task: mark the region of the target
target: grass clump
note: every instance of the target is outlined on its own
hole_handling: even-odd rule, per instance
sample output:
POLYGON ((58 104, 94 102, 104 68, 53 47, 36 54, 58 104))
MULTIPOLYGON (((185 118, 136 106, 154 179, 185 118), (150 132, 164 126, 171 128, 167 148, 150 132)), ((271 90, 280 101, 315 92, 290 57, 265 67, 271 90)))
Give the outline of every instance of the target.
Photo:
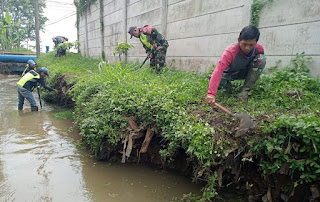
POLYGON ((72 119, 73 117, 73 110, 62 110, 64 111, 57 112, 53 114, 54 117, 60 119, 72 119))

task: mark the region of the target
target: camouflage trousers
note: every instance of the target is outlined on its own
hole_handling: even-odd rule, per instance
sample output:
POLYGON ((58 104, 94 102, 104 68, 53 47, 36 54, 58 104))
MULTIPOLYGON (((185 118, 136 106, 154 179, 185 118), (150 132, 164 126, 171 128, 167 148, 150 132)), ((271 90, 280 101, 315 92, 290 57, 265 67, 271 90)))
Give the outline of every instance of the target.
POLYGON ((150 63, 150 67, 156 71, 157 73, 161 73, 162 70, 166 63, 166 57, 167 47, 160 46, 151 54, 150 63))
POLYGON ((266 57, 262 54, 258 54, 249 64, 246 69, 241 69, 240 71, 232 72, 223 72, 220 84, 219 85, 218 89, 228 88, 229 85, 231 85, 231 81, 245 79, 248 73, 251 68, 255 71, 259 72, 261 74, 263 70, 265 67, 266 61, 266 57))
POLYGON ((57 52, 55 56, 56 57, 66 56, 66 49, 67 49, 64 45, 64 43, 59 43, 61 44, 58 44, 57 48, 56 46, 57 52))
POLYGON ((66 50, 65 50, 62 48, 58 48, 57 51, 56 55, 55 56, 55 57, 59 57, 67 55, 66 54, 66 50))

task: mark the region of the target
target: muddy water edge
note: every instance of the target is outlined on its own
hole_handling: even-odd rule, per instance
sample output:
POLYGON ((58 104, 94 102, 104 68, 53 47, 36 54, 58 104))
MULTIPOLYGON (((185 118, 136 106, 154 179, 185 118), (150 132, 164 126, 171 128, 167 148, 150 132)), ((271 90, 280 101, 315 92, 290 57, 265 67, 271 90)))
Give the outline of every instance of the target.
POLYGON ((201 185, 192 183, 190 179, 175 172, 161 170, 138 164, 121 164, 98 161, 91 157, 87 151, 77 148, 80 138, 71 120, 58 119, 54 117, 55 109, 44 102, 43 107, 39 112, 31 112, 29 102, 25 102, 24 110, 19 112, 17 108, 17 95, 16 86, 19 76, 5 75, 0 74, 0 194, 0 201, 169 201, 174 197, 180 197, 186 193, 192 192, 198 194, 200 193, 201 185))

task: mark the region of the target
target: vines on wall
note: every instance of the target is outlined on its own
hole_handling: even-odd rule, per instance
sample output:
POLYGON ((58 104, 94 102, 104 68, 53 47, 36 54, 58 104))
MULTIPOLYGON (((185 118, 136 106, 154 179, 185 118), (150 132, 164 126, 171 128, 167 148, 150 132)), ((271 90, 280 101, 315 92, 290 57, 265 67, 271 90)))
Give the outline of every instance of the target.
POLYGON ((105 60, 104 44, 104 20, 103 15, 104 11, 103 0, 99 0, 100 8, 100 32, 102 37, 101 38, 101 57, 104 62, 105 60))
POLYGON ((254 0, 252 5, 251 6, 251 15, 250 24, 257 27, 259 26, 260 16, 261 11, 263 7, 269 3, 273 2, 273 0, 254 0))
POLYGON ((74 3, 77 8, 77 12, 81 15, 87 10, 88 10, 93 3, 97 1, 98 0, 74 0, 74 3))

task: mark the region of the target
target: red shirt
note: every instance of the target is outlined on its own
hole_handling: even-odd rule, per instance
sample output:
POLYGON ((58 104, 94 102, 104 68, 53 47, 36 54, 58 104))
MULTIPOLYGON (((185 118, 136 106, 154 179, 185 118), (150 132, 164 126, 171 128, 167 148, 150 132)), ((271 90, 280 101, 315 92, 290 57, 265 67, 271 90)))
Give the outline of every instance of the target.
POLYGON ((247 68, 247 67, 254 57, 258 54, 264 54, 264 50, 263 46, 257 43, 255 47, 254 48, 253 53, 252 55, 248 57, 243 54, 240 48, 240 47, 239 43, 233 45, 226 48, 213 72, 210 80, 209 85, 208 95, 215 96, 219 86, 221 80, 222 74, 225 70, 232 72, 239 71, 239 70, 247 68))

